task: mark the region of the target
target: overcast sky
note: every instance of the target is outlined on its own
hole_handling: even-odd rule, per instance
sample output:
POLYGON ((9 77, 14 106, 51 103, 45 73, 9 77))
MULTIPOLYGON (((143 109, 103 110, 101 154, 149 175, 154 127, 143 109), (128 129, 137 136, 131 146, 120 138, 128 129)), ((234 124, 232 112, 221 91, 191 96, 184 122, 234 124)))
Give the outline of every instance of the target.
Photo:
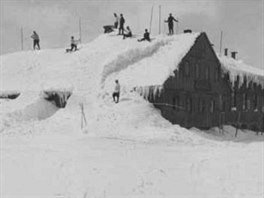
MULTIPOLYGON (((1 19, 0 30, 1 38, 0 42, 1 50, 1 54, 12 52, 19 51, 21 47, 20 35, 21 27, 23 27, 24 37, 24 49, 32 49, 32 43, 30 36, 35 29, 40 35, 42 48, 52 48, 65 47, 69 45, 69 40, 71 35, 79 38, 79 16, 82 20, 82 30, 83 42, 88 42, 103 32, 102 26, 114 23, 113 13, 123 13, 126 20, 126 25, 129 25, 134 33, 142 35, 145 28, 149 28, 150 24, 150 19, 151 7, 154 6, 154 11, 152 29, 152 36, 158 34, 158 6, 162 5, 162 22, 166 19, 170 13, 179 18, 180 23, 178 29, 180 33, 185 29, 191 29, 194 31, 205 31, 214 45, 215 50, 219 52, 220 35, 221 29, 223 32, 223 48, 227 47, 231 50, 238 51, 238 58, 242 59, 247 63, 259 68, 263 68, 263 48, 264 4, 263 0, 158 0, 0 0, 1 6, 1 19)), ((163 33, 167 31, 167 27, 163 22, 161 28, 163 33)))

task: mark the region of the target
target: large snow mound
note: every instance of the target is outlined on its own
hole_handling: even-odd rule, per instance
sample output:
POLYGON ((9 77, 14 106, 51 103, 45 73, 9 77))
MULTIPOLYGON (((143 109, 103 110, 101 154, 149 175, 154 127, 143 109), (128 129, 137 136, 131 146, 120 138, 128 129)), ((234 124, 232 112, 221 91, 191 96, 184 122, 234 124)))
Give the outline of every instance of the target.
MULTIPOLYGON (((124 40, 114 32, 114 33, 106 35, 102 35, 90 43, 80 46, 80 50, 74 53, 69 54, 63 49, 50 49, 38 51, 30 51, 14 53, 1 56, 1 62, 0 66, 1 72, 1 84, 0 91, 5 92, 9 90, 16 90, 24 96, 20 100, 1 103, 0 108, 4 109, 0 116, 6 115, 5 113, 20 111, 27 106, 32 104, 33 99, 24 95, 38 96, 45 91, 70 92, 78 98, 83 98, 82 102, 97 105, 105 101, 99 99, 104 96, 111 99, 110 93, 112 92, 114 79, 119 77, 124 97, 126 91, 136 86, 157 85, 162 85, 165 80, 171 75, 173 75, 173 70, 177 69, 178 63, 189 50, 200 33, 184 34, 172 36, 159 36, 151 42, 139 42, 134 38, 124 40), (24 101, 26 97, 28 101, 24 101), (9 106, 9 108, 4 107, 9 106)), ((36 113, 32 113, 31 118, 35 117, 36 113)))

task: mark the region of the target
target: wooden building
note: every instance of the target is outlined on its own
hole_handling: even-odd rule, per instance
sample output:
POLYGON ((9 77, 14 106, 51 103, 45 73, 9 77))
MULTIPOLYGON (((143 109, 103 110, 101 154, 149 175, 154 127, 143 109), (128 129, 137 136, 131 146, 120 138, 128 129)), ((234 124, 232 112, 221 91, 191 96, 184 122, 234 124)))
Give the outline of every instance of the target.
MULTIPOLYGON (((183 57, 174 71, 174 75, 171 75, 163 84, 161 90, 154 86, 149 86, 146 98, 157 108, 161 110, 162 116, 174 124, 178 124, 186 128, 195 127, 202 129, 207 129, 216 126, 221 126, 225 124, 237 126, 241 128, 246 128, 258 131, 263 131, 264 129, 264 77, 259 79, 254 78, 254 73, 252 78, 248 78, 246 71, 237 74, 228 68, 215 53, 206 33, 201 33, 195 40, 187 54, 183 57), (234 74, 236 79, 234 80, 234 74)), ((236 68, 238 72, 240 68, 236 68)))

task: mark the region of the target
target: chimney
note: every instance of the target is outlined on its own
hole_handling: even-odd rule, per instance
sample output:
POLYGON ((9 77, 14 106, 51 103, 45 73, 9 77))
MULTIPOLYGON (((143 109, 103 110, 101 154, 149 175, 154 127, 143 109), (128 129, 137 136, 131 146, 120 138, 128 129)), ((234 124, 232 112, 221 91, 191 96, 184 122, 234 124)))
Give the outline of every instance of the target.
POLYGON ((232 52, 231 53, 231 57, 234 59, 236 59, 236 54, 239 53, 234 51, 232 52))
POLYGON ((225 48, 224 51, 224 55, 227 56, 228 56, 228 48, 225 48))
POLYGON ((184 30, 184 33, 192 33, 192 30, 191 29, 188 29, 184 30))

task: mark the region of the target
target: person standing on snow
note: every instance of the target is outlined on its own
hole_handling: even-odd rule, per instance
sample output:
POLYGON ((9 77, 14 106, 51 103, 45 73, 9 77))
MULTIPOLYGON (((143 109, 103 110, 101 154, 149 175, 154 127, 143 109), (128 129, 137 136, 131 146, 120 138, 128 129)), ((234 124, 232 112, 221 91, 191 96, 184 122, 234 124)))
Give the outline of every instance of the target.
POLYGON ((119 28, 119 35, 123 35, 124 33, 124 28, 125 20, 123 16, 123 14, 120 14, 119 28))
POLYGON ((173 35, 174 33, 174 22, 173 24, 174 21, 177 22, 179 21, 177 20, 173 17, 171 13, 170 12, 168 19, 164 22, 168 23, 169 33, 169 35, 173 35))
POLYGON ((139 39, 138 42, 145 41, 146 40, 150 42, 151 41, 150 36, 150 32, 149 34, 148 29, 145 29, 145 32, 142 39, 139 39))
POLYGON ((114 15, 115 19, 114 28, 117 29, 118 28, 119 20, 119 18, 117 14, 115 12, 114 15))
POLYGON ((113 100, 116 104, 117 103, 119 102, 120 92, 120 85, 118 80, 115 80, 115 84, 116 83, 114 91, 112 97, 113 95, 113 100))
POLYGON ((37 31, 33 31, 33 33, 31 37, 33 40, 33 48, 35 51, 37 45, 38 50, 40 50, 40 44, 39 46, 40 40, 39 35, 35 32, 37 31))

